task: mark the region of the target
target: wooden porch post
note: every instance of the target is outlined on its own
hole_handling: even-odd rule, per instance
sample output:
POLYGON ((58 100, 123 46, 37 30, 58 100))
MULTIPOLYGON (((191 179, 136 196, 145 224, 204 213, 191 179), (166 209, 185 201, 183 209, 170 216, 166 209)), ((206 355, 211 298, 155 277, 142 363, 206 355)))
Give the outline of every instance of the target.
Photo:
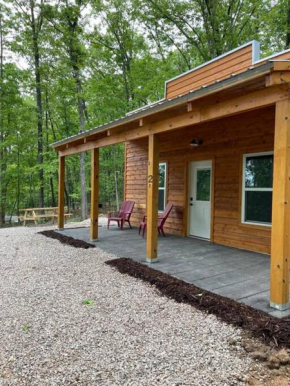
POLYGON ((148 160, 148 179, 147 202, 147 261, 152 263, 157 261, 157 246, 158 234, 157 230, 158 208, 158 195, 159 173, 159 137, 155 134, 150 134, 149 137, 148 160))
POLYGON ((64 228, 64 198, 65 178, 65 156, 59 156, 59 175, 58 196, 58 229, 61 230, 64 228))
POLYGON ((91 161, 91 218, 90 235, 90 239, 95 242, 98 238, 98 220, 99 198, 99 150, 100 149, 96 148, 92 150, 91 161))
POLYGON ((271 256, 270 302, 270 306, 279 310, 286 310, 289 306, 289 267, 288 263, 290 256, 290 147, 290 100, 276 102, 275 134, 274 153, 274 168, 273 191, 272 218, 271 256))

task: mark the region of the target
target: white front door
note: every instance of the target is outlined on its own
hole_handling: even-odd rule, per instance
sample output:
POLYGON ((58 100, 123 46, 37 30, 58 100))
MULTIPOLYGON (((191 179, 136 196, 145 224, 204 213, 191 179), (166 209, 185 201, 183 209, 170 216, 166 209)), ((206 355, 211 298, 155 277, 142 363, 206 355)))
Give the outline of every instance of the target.
POLYGON ((203 238, 210 239, 211 219, 211 191, 212 169, 212 161, 200 161, 190 163, 190 173, 189 196, 189 235, 203 238))

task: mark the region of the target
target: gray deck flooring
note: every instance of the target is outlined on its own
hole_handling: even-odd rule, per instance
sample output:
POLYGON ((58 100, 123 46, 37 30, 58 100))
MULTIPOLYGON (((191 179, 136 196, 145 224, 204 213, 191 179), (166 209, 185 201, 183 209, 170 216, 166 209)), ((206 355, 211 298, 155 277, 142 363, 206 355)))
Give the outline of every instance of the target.
MULTIPOLYGON (((187 238, 171 235, 164 237, 160 236, 158 242, 158 262, 149 265, 158 270, 212 292, 238 301, 277 317, 284 317, 290 315, 290 309, 282 312, 274 310, 269 307, 269 288, 270 256, 224 246, 197 239, 187 238)), ((112 226, 109 231, 104 227, 99 227, 99 240, 94 244, 102 249, 119 257, 129 257, 136 261, 146 264, 146 239, 139 236, 136 228, 131 229, 126 228, 121 232, 117 226, 112 226)), ((60 233, 89 242, 90 228, 75 228, 62 230, 60 233)))

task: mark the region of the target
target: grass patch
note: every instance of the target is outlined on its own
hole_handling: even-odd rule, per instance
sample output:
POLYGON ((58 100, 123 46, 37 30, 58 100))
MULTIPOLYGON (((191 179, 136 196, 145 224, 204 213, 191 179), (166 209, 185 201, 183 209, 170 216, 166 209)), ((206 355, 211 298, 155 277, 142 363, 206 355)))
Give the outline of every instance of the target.
POLYGON ((30 329, 30 326, 28 324, 24 324, 22 327, 22 330, 26 332, 30 329))
POLYGON ((83 300, 82 304, 91 306, 95 303, 93 301, 89 299, 84 299, 86 300, 83 300))

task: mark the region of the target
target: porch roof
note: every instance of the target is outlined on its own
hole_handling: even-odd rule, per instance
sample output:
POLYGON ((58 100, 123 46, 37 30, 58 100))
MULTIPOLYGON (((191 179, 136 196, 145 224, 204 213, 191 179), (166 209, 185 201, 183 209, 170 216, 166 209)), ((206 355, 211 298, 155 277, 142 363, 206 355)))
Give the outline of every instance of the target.
POLYGON ((184 95, 181 95, 171 99, 163 99, 154 103, 145 106, 139 109, 129 112, 125 116, 95 128, 89 130, 85 132, 74 135, 58 141, 52 144, 52 145, 56 151, 60 151, 66 148, 77 145, 81 143, 85 143, 99 139, 96 135, 104 133, 106 134, 109 130, 117 128, 128 130, 140 126, 140 120, 144 118, 156 119, 160 113, 169 111, 183 106, 187 106, 188 102, 197 101, 202 98, 210 96, 226 90, 233 91, 236 89, 239 90, 248 85, 255 86, 251 83, 255 81, 256 87, 260 88, 259 79, 265 79, 265 76, 271 72, 274 68, 275 60, 270 60, 256 67, 252 67, 240 74, 233 74, 229 77, 208 86, 202 86, 197 90, 191 91, 184 95))

